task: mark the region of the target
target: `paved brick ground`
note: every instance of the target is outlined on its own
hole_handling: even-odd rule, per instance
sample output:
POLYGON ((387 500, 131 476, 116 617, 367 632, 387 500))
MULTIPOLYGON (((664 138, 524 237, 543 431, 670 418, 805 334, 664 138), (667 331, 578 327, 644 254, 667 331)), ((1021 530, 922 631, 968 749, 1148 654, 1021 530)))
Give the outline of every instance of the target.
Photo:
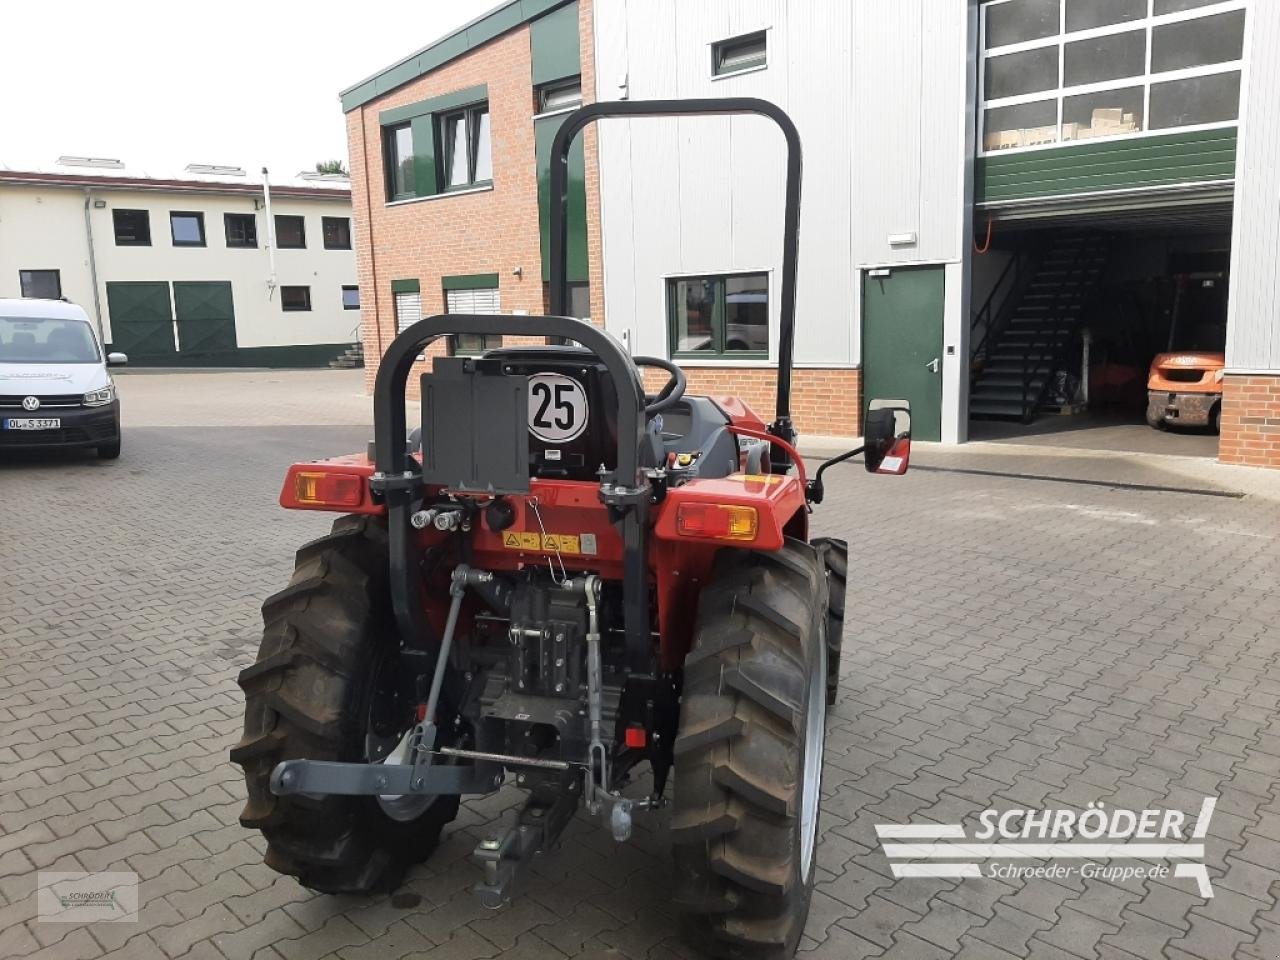
MULTIPOLYGON (((1256 493, 1242 499, 1019 479, 1017 473, 1230 489, 1233 473, 1174 484, 1160 463, 1023 452, 1017 456, 921 449, 920 469, 897 481, 837 467, 816 525, 855 544, 841 698, 830 717, 819 877, 802 957, 1255 958, 1280 958, 1280 598, 1280 507, 1256 493), (986 806, 1171 806, 1194 813, 1205 795, 1219 797, 1206 849, 1217 897, 1203 900, 1190 880, 894 880, 874 835, 876 822, 973 822, 986 806)), ((467 891, 476 874, 465 858, 486 826, 519 799, 510 790, 467 806, 436 856, 394 896, 365 899, 316 897, 262 866, 260 839, 237 825, 242 783, 226 756, 241 723, 236 672, 254 658, 260 599, 286 582, 292 548, 326 529, 324 516, 281 512, 274 503, 285 463, 359 447, 368 435, 358 379, 342 374, 188 374, 121 377, 128 429, 123 459, 110 465, 76 458, 0 466, 0 957, 393 960, 400 957, 683 957, 665 898, 670 867, 659 820, 620 848, 590 821, 577 821, 522 900, 496 914, 478 908, 467 891), (135 870, 142 878, 140 922, 79 927, 34 922, 35 873, 41 870, 135 870)))

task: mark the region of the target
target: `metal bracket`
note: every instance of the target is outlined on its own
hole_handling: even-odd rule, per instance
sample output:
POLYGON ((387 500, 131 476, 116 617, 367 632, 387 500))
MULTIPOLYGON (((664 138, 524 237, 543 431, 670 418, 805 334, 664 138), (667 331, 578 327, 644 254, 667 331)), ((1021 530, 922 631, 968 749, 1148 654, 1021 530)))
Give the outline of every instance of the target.
POLYGON ((378 472, 372 475, 368 481, 370 489, 375 493, 384 494, 389 491, 408 490, 414 490, 422 484, 421 474, 415 471, 405 471, 398 475, 378 472))
POLYGON ((494 835, 481 840, 473 852, 473 858, 482 869, 482 878, 472 889, 486 907, 496 909, 509 901, 532 858, 553 846, 576 810, 579 800, 576 780, 558 786, 551 782, 542 785, 544 789, 535 788, 518 815, 515 823, 500 836, 494 835))
POLYGON ((300 794, 335 795, 477 794, 486 795, 500 789, 504 778, 502 765, 482 761, 470 766, 430 764, 426 765, 349 763, 295 759, 282 761, 273 770, 270 779, 270 791, 277 796, 300 794))

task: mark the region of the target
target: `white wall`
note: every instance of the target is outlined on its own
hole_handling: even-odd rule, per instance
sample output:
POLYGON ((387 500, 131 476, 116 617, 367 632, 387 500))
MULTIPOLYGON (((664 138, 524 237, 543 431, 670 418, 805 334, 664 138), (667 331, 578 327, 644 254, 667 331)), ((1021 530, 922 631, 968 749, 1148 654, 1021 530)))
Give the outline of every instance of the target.
POLYGON ((1275 266, 1280 247, 1280 167, 1275 160, 1280 154, 1280 112, 1276 111, 1280 90, 1280 60, 1274 55, 1280 43, 1280 2, 1252 3, 1247 22, 1245 84, 1235 186, 1231 279, 1226 362, 1229 371, 1280 371, 1280 277, 1275 266))
MULTIPOLYGON (((795 355, 797 366, 852 367, 860 363, 860 272, 864 267, 914 263, 947 264, 947 342, 957 347, 949 375, 962 377, 967 297, 964 257, 967 248, 968 42, 973 0, 601 0, 595 4, 598 100, 755 96, 783 106, 799 128, 804 154, 795 355), (767 30, 768 68, 723 79, 711 76, 711 43, 762 29, 767 30), (912 245, 890 246, 890 234, 916 233, 912 245)), ((604 120, 600 137, 603 252, 607 327, 617 335, 630 334, 634 352, 668 356, 665 277, 681 274, 767 269, 771 271, 771 362, 775 363, 785 147, 780 135, 766 119, 742 118, 604 120)), ((951 402, 944 437, 959 440, 959 404, 951 402)), ((682 361, 685 365, 750 366, 750 361, 682 361)))
MULTIPOLYGON (((258 249, 226 248, 223 213, 255 213, 253 196, 93 188, 92 199, 106 202, 105 208, 90 207, 105 339, 112 340, 105 284, 118 281, 231 281, 239 347, 351 343, 360 312, 342 308, 341 287, 357 283, 353 250, 324 250, 321 216, 351 217, 351 202, 345 198, 296 199, 273 197, 273 213, 305 216, 306 250, 277 250, 277 275, 279 284, 311 286, 311 312, 283 312, 278 291, 269 299, 266 212, 257 210, 258 249), (115 243, 112 210, 118 208, 150 211, 151 246, 119 246, 115 243), (171 238, 169 211, 201 211, 204 215, 206 247, 174 247, 171 238)), ((95 315, 84 219, 84 192, 79 189, 0 185, 0 296, 19 296, 19 269, 60 269, 64 295, 95 315)))

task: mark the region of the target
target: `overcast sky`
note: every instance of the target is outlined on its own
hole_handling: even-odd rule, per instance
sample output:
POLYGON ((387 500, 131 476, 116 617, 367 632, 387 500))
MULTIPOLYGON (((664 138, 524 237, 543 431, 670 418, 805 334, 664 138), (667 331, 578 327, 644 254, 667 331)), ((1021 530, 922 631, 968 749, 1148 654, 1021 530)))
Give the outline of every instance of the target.
POLYGON ((337 93, 494 7, 500 0, 418 0, 406 3, 269 0, 219 0, 197 4, 186 0, 41 0, 3 5, 5 48, 0 57, 0 166, 51 165, 62 153, 123 159, 130 168, 175 173, 191 162, 239 165, 255 171, 265 165, 281 177, 292 176, 322 160, 347 157, 345 128, 337 93))

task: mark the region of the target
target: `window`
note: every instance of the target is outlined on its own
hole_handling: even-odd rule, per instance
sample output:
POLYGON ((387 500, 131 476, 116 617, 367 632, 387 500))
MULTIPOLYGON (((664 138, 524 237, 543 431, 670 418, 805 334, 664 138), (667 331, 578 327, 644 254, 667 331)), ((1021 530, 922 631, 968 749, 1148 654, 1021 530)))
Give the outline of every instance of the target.
MULTIPOLYGON (((500 297, 496 275, 484 275, 476 277, 445 277, 446 313, 481 314, 498 314, 500 310, 500 297)), ((450 351, 454 354, 478 354, 488 349, 502 346, 502 336, 496 335, 462 334, 450 337, 450 351)))
POLYGON ((411 198, 416 195, 416 184, 414 168, 413 143, 411 125, 405 124, 386 128, 384 132, 384 154, 386 165, 388 200, 397 200, 411 198))
POLYGON ((759 31, 754 33, 722 41, 712 44, 712 76, 724 76, 766 66, 767 62, 766 31, 759 31))
POLYGON ((990 0, 981 6, 981 47, 982 151, 986 153, 1091 139, 1130 136, 1150 131, 1226 125, 1237 121, 1246 11, 1227 0, 990 0))
POLYGON ((443 173, 442 190, 465 188, 492 182, 492 161, 490 135, 490 120, 487 104, 480 104, 458 112, 442 115, 439 121, 439 134, 443 152, 443 173))
POLYGON ((142 245, 149 246, 151 242, 149 219, 149 211, 145 210, 125 209, 114 209, 113 218, 115 241, 117 245, 142 245))
POLYGON ((21 295, 24 298, 59 299, 62 295, 60 280, 60 271, 53 269, 41 269, 37 270, 19 270, 21 295))
POLYGON ((766 273, 676 278, 668 280, 668 302, 671 354, 699 357, 738 356, 768 357, 768 278, 766 273))
POLYGON ((348 250, 352 249, 350 219, 341 217, 322 217, 322 226, 323 244, 325 249, 339 249, 348 250))
POLYGON ((275 215, 275 223, 276 241, 278 249, 304 249, 306 245, 304 220, 303 216, 287 215, 275 215))
POLYGON ((358 286, 352 285, 345 285, 341 287, 342 297, 343 310, 356 310, 360 309, 360 298, 358 286))
POLYGON ((256 228, 256 217, 252 214, 226 213, 224 217, 224 225, 226 246, 230 248, 256 248, 258 244, 256 228))
POLYGON ((282 310, 287 311, 311 311, 310 286, 280 286, 282 310))
POLYGON ((575 77, 569 80, 546 84, 537 89, 537 97, 536 112, 541 113, 551 112, 578 106, 582 103, 581 81, 579 77, 575 77))
POLYGON ((203 212, 183 212, 175 211, 170 213, 172 242, 174 246, 183 246, 202 247, 206 246, 204 229, 203 212))
POLYGON ((418 280, 400 280, 392 282, 393 301, 397 332, 402 332, 410 326, 422 319, 420 288, 418 280))

